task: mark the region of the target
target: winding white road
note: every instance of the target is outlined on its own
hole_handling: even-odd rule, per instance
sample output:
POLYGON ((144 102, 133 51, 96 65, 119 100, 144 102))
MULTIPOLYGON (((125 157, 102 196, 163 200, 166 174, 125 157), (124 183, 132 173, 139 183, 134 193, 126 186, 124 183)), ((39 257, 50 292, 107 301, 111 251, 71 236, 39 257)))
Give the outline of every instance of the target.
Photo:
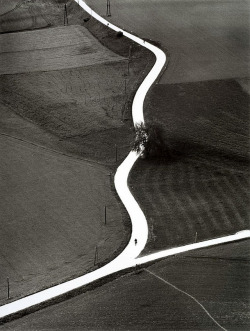
MULTIPOLYGON (((250 238, 250 230, 242 231, 233 235, 175 248, 166 250, 139 258, 137 258, 146 245, 148 234, 148 228, 146 219, 142 211, 132 195, 127 185, 128 174, 139 156, 136 152, 131 152, 117 170, 115 177, 115 187, 130 216, 132 224, 132 234, 129 243, 122 253, 112 261, 103 267, 99 269, 77 278, 26 297, 0 307, 0 318, 2 318, 41 303, 83 286, 101 278, 121 270, 168 256, 192 250, 230 242, 246 238, 250 238), (137 239, 137 244, 135 245, 134 239, 137 239)), ((156 57, 156 61, 153 67, 139 88, 134 99, 132 109, 134 124, 144 122, 143 109, 143 105, 146 94, 148 90, 158 76, 164 66, 166 60, 166 56, 161 50, 145 41, 113 25, 97 14, 81 0, 75 0, 85 11, 89 13, 95 18, 115 31, 122 31, 125 36, 129 38, 152 51, 156 57)))

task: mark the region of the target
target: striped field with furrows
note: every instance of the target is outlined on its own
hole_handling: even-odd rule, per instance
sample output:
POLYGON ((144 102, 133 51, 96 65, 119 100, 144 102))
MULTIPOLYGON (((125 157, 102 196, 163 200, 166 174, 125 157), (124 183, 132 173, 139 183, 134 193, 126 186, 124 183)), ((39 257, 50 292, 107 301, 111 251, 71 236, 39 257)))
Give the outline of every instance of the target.
POLYGON ((205 166, 201 163, 188 160, 180 160, 167 164, 162 162, 156 166, 156 162, 151 162, 140 160, 137 164, 131 177, 135 180, 134 187, 139 186, 141 190, 135 189, 134 193, 144 212, 149 223, 149 229, 150 231, 148 243, 144 252, 147 253, 165 248, 187 244, 229 234, 248 228, 249 224, 248 205, 249 198, 247 178, 245 172, 224 170, 211 166, 205 166))
POLYGON ((131 181, 135 180, 133 191, 149 222, 150 232, 146 252, 182 245, 235 233, 241 230, 249 228, 249 199, 248 186, 249 164, 249 142, 248 138, 249 126, 249 96, 239 83, 234 80, 223 80, 180 84, 158 84, 151 91, 147 98, 146 105, 146 122, 155 122, 162 129, 162 136, 168 148, 170 156, 157 159, 147 159, 139 161, 132 172, 131 181))
POLYGON ((63 69, 80 67, 102 63, 106 62, 121 61, 123 58, 105 48, 89 34, 91 33, 83 27, 74 25, 65 27, 55 27, 53 28, 7 34, 0 34, 0 74, 12 74, 39 71, 58 70, 63 69))

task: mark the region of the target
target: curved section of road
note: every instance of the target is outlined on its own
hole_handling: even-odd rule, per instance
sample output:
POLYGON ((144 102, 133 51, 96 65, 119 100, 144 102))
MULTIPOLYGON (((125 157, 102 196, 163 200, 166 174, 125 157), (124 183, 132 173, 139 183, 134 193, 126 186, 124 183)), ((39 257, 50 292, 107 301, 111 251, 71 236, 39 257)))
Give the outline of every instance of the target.
MULTIPOLYGON (((2 318, 39 304, 88 284, 113 273, 132 267, 172 255, 196 249, 230 242, 247 238, 250 238, 250 230, 246 230, 233 235, 175 248, 166 250, 139 258, 137 258, 143 249, 147 241, 148 233, 148 228, 146 219, 142 211, 133 197, 127 185, 128 174, 139 156, 136 152, 131 152, 119 167, 115 176, 115 184, 117 191, 131 218, 132 226, 132 233, 130 241, 124 251, 115 259, 103 267, 99 269, 77 278, 26 297, 0 307, 0 318, 2 318), (136 238, 137 244, 134 243, 136 238)), ((81 0, 75 0, 82 8, 98 20, 112 29, 116 31, 123 31, 124 35, 141 45, 151 50, 156 55, 156 61, 154 66, 141 85, 136 94, 133 103, 132 111, 134 124, 140 123, 144 123, 143 109, 143 105, 146 93, 157 77, 165 64, 166 58, 165 54, 158 48, 131 34, 115 26, 107 21, 97 14, 81 0)))
MULTIPOLYGON (((42 291, 13 302, 0 307, 0 318, 7 316, 49 300, 90 283, 101 278, 116 272, 127 268, 136 265, 135 260, 144 248, 146 244, 148 236, 148 228, 146 219, 142 211, 129 190, 127 183, 128 176, 131 169, 140 155, 135 152, 130 152, 128 156, 118 168, 115 177, 115 185, 117 192, 125 206, 130 216, 132 224, 132 232, 130 240, 123 252, 115 259, 103 267, 97 270, 75 279, 42 291)), ((156 56, 156 62, 138 90, 133 101, 132 111, 134 124, 140 123, 144 122, 143 111, 143 105, 146 94, 148 90, 158 76, 166 60, 165 54, 161 50, 137 37, 115 26, 107 21, 97 14, 81 0, 75 0, 83 9, 95 18, 115 31, 123 31, 124 35, 154 52, 156 56)))

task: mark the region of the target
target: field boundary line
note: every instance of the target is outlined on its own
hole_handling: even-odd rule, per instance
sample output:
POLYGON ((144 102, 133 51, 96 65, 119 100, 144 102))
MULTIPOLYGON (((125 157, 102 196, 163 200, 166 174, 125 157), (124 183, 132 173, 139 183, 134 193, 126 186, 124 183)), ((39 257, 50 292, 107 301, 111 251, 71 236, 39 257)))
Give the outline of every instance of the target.
POLYGON ((202 308, 209 317, 211 319, 212 319, 215 324, 223 330, 226 331, 228 330, 226 329, 217 322, 203 305, 194 297, 188 293, 186 291, 182 290, 176 286, 159 276, 153 272, 149 270, 144 268, 143 270, 157 278, 166 284, 172 287, 176 290, 191 298, 194 301, 202 308))
POLYGON ((4 137, 5 138, 11 140, 16 140, 21 145, 28 148, 29 145, 37 149, 38 150, 43 150, 47 152, 49 154, 56 155, 68 158, 74 162, 83 163, 83 162, 89 165, 90 166, 98 168, 106 168, 109 166, 104 163, 101 163, 97 161, 94 161, 89 159, 65 152, 57 150, 41 145, 42 144, 32 142, 27 140, 20 137, 13 136, 6 133, 0 133, 0 139, 4 137))
POLYGON ((16 5, 15 7, 9 10, 8 11, 1 14, 0 15, 1 18, 3 16, 9 14, 19 8, 24 4, 25 4, 26 0, 20 0, 16 5))

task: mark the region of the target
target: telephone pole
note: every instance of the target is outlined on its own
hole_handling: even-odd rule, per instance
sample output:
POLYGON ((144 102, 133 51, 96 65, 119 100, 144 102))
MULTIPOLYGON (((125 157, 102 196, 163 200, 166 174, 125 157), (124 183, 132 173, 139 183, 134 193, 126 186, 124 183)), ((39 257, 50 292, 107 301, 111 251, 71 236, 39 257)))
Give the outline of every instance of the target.
POLYGON ((67 25, 68 25, 68 19, 67 10, 67 6, 65 3, 64 10, 64 26, 67 25))
POLYGON ((107 0, 107 7, 106 16, 109 17, 111 16, 111 8, 110 10, 111 7, 110 0, 107 0))
POLYGON ((116 143, 115 146, 115 159, 117 163, 118 157, 118 149, 116 143))
POLYGON ((104 213, 104 223, 106 226, 107 220, 107 208, 105 204, 104 213))
POLYGON ((7 278, 7 298, 10 299, 10 289, 9 278, 7 278))
POLYGON ((96 245, 95 254, 94 260, 94 264, 95 266, 98 262, 98 248, 96 245))

